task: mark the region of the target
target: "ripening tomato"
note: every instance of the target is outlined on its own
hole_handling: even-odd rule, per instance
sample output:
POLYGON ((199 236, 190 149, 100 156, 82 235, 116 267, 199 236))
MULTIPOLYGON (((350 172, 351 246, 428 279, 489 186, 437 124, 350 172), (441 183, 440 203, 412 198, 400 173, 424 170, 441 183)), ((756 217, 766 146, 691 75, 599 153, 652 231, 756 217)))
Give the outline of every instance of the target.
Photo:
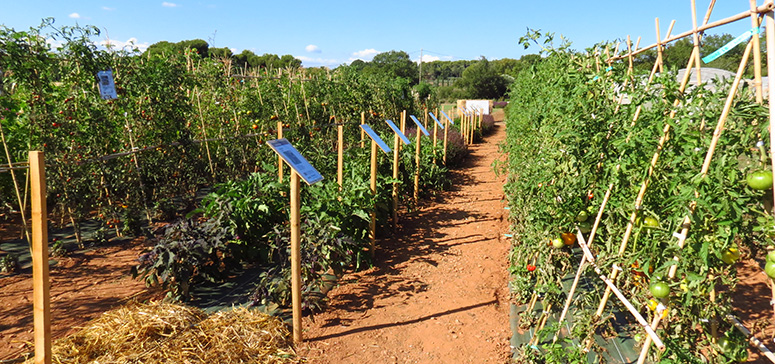
POLYGON ((727 264, 733 264, 740 258, 740 254, 737 247, 733 246, 722 252, 721 257, 722 261, 723 261, 727 264))
POLYGON ((576 241, 576 235, 572 233, 568 232, 565 232, 561 234, 561 238, 564 243, 564 244, 569 246, 574 244, 576 241))
POLYGON ((565 245, 562 239, 560 238, 555 238, 551 240, 551 241, 553 248, 557 249, 561 249, 565 245))
POLYGON ((535 271, 536 267, 536 266, 531 264, 527 264, 526 269, 530 272, 531 272, 535 271))

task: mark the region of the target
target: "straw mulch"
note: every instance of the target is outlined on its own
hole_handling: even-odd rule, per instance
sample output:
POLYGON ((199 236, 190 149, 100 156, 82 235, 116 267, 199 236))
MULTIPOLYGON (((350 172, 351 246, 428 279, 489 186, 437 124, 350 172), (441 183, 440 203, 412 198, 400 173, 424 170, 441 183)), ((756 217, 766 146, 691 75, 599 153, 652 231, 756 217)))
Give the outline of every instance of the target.
POLYGON ((53 363, 215 363, 294 363, 298 361, 293 350, 289 332, 283 323, 276 318, 245 308, 237 308, 208 316, 198 309, 180 305, 157 302, 146 304, 133 303, 106 313, 74 335, 57 341, 53 348, 53 363))

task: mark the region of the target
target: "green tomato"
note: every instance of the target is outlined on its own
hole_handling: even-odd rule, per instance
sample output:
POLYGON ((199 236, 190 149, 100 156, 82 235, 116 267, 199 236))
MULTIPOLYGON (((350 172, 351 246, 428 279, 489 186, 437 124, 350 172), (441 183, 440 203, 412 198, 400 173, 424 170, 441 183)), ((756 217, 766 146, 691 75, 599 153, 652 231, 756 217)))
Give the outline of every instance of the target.
POLYGON ((775 250, 771 250, 767 255, 766 260, 768 262, 775 262, 775 250))
POLYGON ((768 277, 775 279, 775 262, 767 262, 764 270, 768 277))
POLYGON ((740 254, 737 247, 733 246, 723 252, 722 251, 721 257, 722 261, 723 261, 727 264, 733 264, 740 258, 740 254))
POLYGON ((553 248, 558 249, 560 249, 564 247, 565 245, 562 239, 560 238, 555 238, 551 240, 553 248))
POLYGON ((734 343, 729 340, 725 337, 720 337, 717 342, 717 344, 721 349, 722 353, 724 353, 728 352, 732 349, 734 349, 734 343))
POLYGON ((588 215, 587 211, 581 210, 576 217, 576 221, 578 222, 582 222, 587 221, 588 217, 589 219, 589 213, 588 215))
POLYGON ((758 170, 751 173, 747 176, 746 181, 749 187, 756 190, 765 190, 769 189, 773 187, 773 175, 771 171, 763 170, 758 170))
POLYGON ((644 227, 649 228, 659 228, 660 225, 658 220, 652 216, 648 216, 643 219, 642 223, 644 227))
POLYGON ((660 299, 665 298, 670 295, 670 287, 665 283, 661 281, 655 281, 650 284, 649 289, 653 296, 660 299))

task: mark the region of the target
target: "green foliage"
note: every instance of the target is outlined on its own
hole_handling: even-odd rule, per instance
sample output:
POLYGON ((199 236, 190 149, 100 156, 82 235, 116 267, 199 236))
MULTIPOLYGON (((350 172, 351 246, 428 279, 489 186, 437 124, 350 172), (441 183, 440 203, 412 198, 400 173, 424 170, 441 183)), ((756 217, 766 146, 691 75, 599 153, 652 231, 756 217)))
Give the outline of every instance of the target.
POLYGON ((463 73, 462 77, 458 82, 459 86, 465 90, 465 97, 472 99, 497 99, 504 96, 507 88, 507 82, 505 78, 501 76, 484 56, 479 61, 467 68, 463 73))
MULTIPOLYGON (((706 335, 710 327, 702 318, 721 318, 731 311, 730 293, 736 284, 735 266, 723 262, 721 253, 735 244, 755 255, 771 242, 760 223, 770 221, 766 215, 762 193, 747 187, 744 175, 769 163, 769 157, 756 148, 757 141, 769 139, 766 127, 767 109, 755 103, 749 90, 737 94, 706 175, 700 173, 730 85, 724 83, 716 94, 699 87, 681 94, 674 73, 664 73, 653 82, 660 85, 649 90, 638 83, 622 88, 633 102, 620 105, 616 86, 629 82, 625 64, 614 63, 612 72, 597 71, 595 57, 572 52, 567 42, 556 48, 552 36, 532 31, 522 38, 523 44, 542 46, 542 59, 518 74, 511 87, 507 121, 508 180, 504 190, 509 198, 514 245, 511 255, 514 295, 520 303, 528 302, 535 292, 547 306, 562 307, 564 292, 557 292, 562 279, 575 274, 581 257, 567 249, 552 249, 545 243, 563 232, 574 232, 583 225, 576 220, 582 210, 596 218, 605 193, 612 188, 592 248, 604 272, 614 264, 624 268, 616 284, 636 307, 643 307, 649 298, 648 283, 654 276, 666 277, 672 265, 678 270, 674 279, 665 278, 671 289, 669 312, 660 335, 669 349, 658 358, 687 363, 709 351, 706 335), (690 206, 695 206, 685 247, 679 250, 672 233, 679 232, 690 206), (652 175, 647 177, 651 161, 666 130, 667 137, 652 175), (649 185, 637 211, 633 204, 646 177, 649 185), (633 230, 627 246, 620 253, 623 235, 632 222, 633 230), (660 226, 655 228, 640 223, 644 216, 656 217, 660 226), (541 274, 531 274, 523 268, 533 263, 541 274), (711 302, 709 290, 716 289, 715 302, 711 302), (637 109, 640 117, 632 123, 637 109), (630 223, 631 214, 638 214, 630 223)), ((589 271, 584 275, 592 284, 577 299, 572 310, 575 332, 593 332, 599 321, 587 319, 595 312, 605 286, 589 271)), ((607 44, 596 46, 598 52, 607 44)))

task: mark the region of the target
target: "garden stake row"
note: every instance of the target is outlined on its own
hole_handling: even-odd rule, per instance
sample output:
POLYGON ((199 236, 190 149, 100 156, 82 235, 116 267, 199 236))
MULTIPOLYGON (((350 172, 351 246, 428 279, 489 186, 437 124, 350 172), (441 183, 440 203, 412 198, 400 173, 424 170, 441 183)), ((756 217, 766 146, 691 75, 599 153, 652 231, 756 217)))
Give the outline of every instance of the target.
POLYGON ((729 313, 726 317, 728 321, 732 322, 733 325, 747 338, 748 342, 754 345, 762 352, 764 356, 768 358, 771 362, 775 363, 775 355, 764 344, 764 343, 751 333, 736 317, 729 313))
MULTIPOLYGON (((747 46, 741 61, 739 67, 715 130, 703 164, 700 173, 703 178, 707 177, 708 170, 719 139, 723 131, 724 126, 732 105, 749 58, 754 41, 750 41, 747 46)), ((696 202, 692 202, 689 207, 689 212, 682 222, 682 228, 681 233, 677 235, 679 250, 683 248, 691 225, 691 217, 696 207, 696 202)), ((640 364, 644 363, 648 354, 650 343, 646 338, 638 363, 640 364)), ((657 328, 661 320, 661 315, 655 314, 652 324, 652 328, 657 328)), ((672 265, 669 270, 668 277, 674 279, 677 269, 677 265, 672 265)), ((674 256, 673 261, 679 261, 678 256, 674 256)))
MULTIPOLYGON (((666 122, 662 137, 659 142, 655 153, 653 157, 646 177, 642 184, 637 198, 635 202, 635 208, 632 213, 624 234, 618 255, 619 257, 623 256, 637 217, 638 210, 642 202, 650 178, 654 171, 658 158, 665 143, 670 129, 670 124, 666 122)), ((606 288, 605 292, 595 315, 598 318, 602 316, 604 310, 611 292, 610 288, 606 288)), ((612 270, 608 278, 614 282, 618 276, 619 270, 612 270)), ((652 74, 660 67, 661 59, 657 56, 657 61, 652 70, 652 74)), ((685 87, 688 82, 688 77, 685 76, 680 89, 682 93, 685 87)), ((673 26, 673 21, 668 31, 668 38, 673 26)), ((686 69, 691 69, 691 56, 690 59, 690 64, 686 69)), ((671 118, 674 117, 674 112, 671 112, 671 118)), ((587 348, 592 344, 589 341, 587 348)), ((680 102, 676 99, 676 103, 680 102)))
MULTIPOLYGON (((599 276, 606 284, 625 306, 636 319, 646 332, 648 338, 651 338, 656 346, 661 350, 665 350, 665 346, 654 330, 648 324, 645 319, 641 316, 639 312, 629 301, 615 285, 611 280, 605 276, 595 262, 595 258, 584 240, 581 230, 577 226, 577 240, 584 254, 587 258, 587 260, 599 276)), ((614 265, 614 270, 622 269, 614 265)))
MULTIPOLYGON (((582 273, 585 269, 587 261, 587 256, 583 255, 570 289, 564 306, 558 322, 560 325, 564 321, 574 296, 582 273)), ((591 229, 589 238, 588 245, 592 245, 604 211, 610 197, 615 183, 611 182, 608 187, 591 229)), ((632 57, 630 57, 630 65, 628 69, 628 77, 632 77, 633 68, 632 65, 632 57)), ((630 125, 631 130, 634 126, 638 117, 637 112, 630 125)), ((630 37, 628 36, 627 48, 630 53, 632 53, 630 37)), ((555 343, 559 337, 559 330, 554 335, 552 342, 555 343)), ((614 114, 616 114, 622 101, 623 94, 617 105, 614 114)), ((609 128, 609 132, 606 139, 610 139, 613 123, 609 128)), ((618 172, 621 167, 620 162, 616 167, 614 173, 618 172)), ((601 161, 598 165, 598 173, 602 163, 603 154, 601 155, 601 161)), ((628 142, 631 136, 631 132, 625 141, 628 142)), ((620 161, 624 155, 620 155, 619 160, 620 161)), ((626 88, 626 83, 622 88, 626 88)), ((635 49, 639 46, 636 44, 635 49)), ((646 87, 650 86, 647 83, 646 87)))

